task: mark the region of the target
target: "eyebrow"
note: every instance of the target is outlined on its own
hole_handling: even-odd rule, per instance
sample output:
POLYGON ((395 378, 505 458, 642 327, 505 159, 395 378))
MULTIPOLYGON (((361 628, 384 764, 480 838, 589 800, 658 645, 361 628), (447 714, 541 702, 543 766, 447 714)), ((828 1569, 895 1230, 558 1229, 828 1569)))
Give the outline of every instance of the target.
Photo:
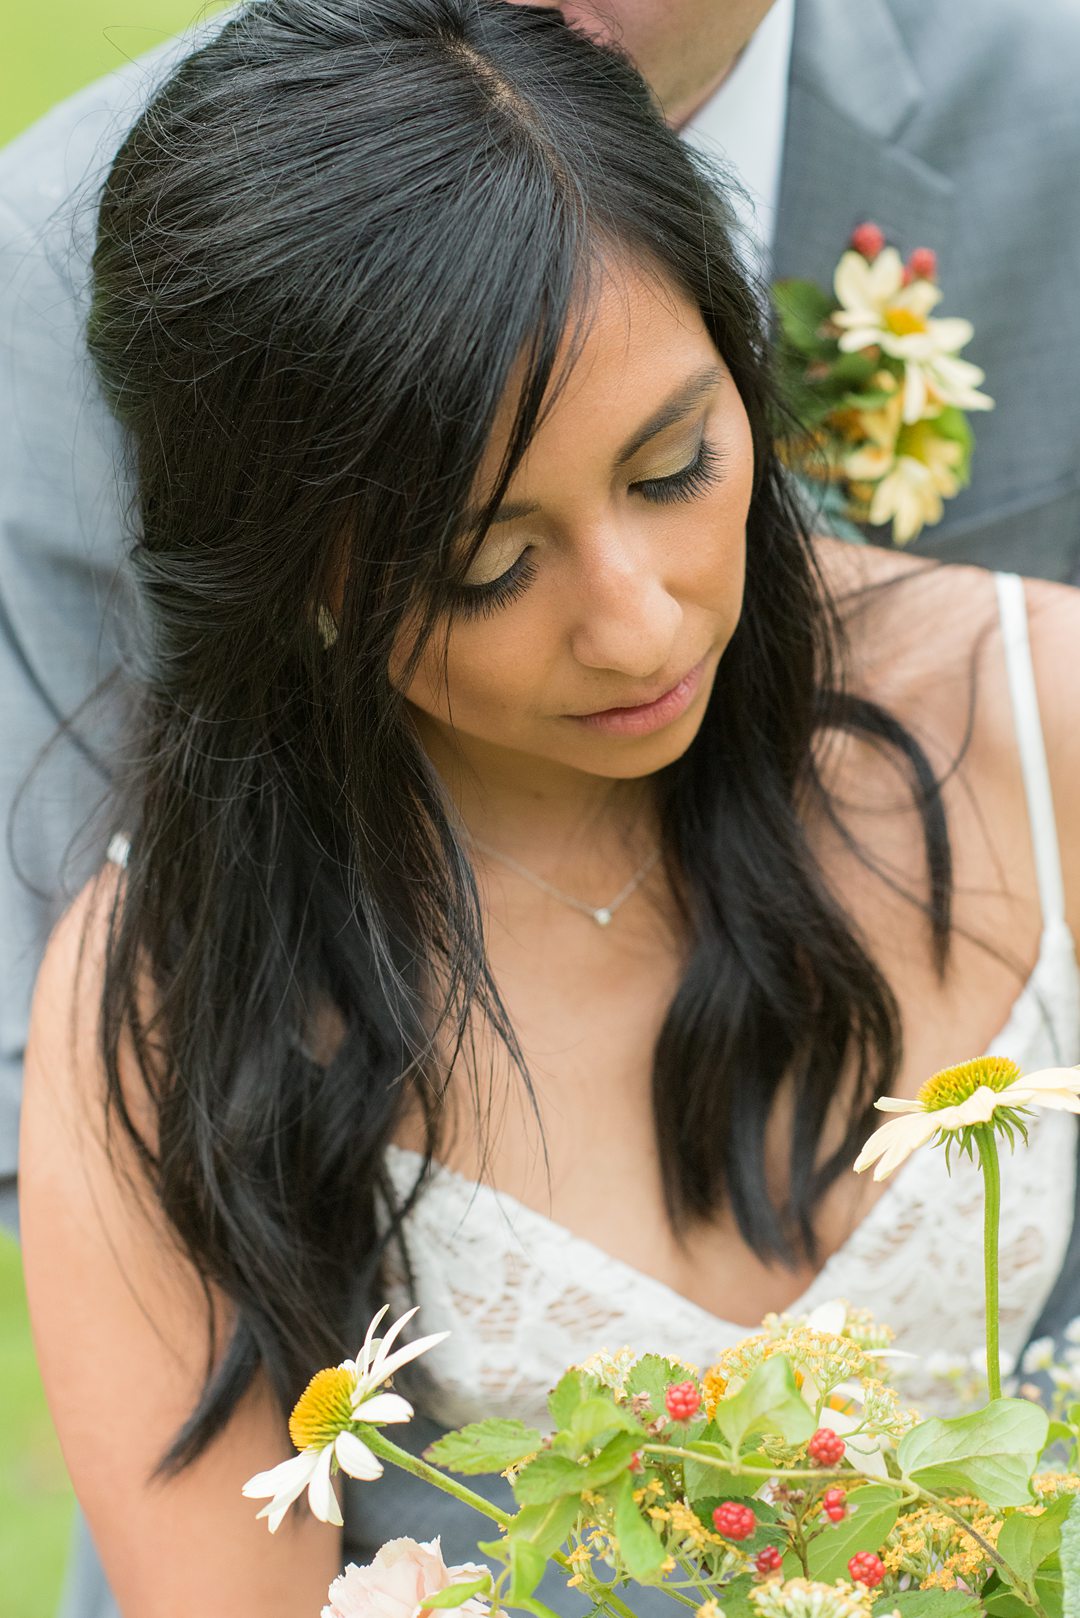
MULTIPOLYGON (((684 419, 723 378, 723 371, 716 364, 709 364, 695 372, 671 394, 621 448, 615 459, 615 465, 621 467, 631 460, 645 444, 669 427, 684 419)), ((537 503, 509 502, 499 506, 491 520, 492 526, 534 514, 538 509, 537 503)), ((479 517, 479 512, 469 512, 468 519, 479 517)))

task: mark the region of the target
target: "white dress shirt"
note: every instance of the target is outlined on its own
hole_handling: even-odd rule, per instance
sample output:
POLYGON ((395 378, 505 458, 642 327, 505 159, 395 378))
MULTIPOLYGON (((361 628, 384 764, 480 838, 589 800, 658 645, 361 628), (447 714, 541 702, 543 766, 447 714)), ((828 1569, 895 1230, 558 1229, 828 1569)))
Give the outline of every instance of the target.
POLYGON ((700 152, 732 169, 747 195, 729 192, 742 231, 740 246, 752 269, 767 274, 775 228, 786 120, 795 0, 776 0, 722 84, 682 131, 683 138, 700 152))

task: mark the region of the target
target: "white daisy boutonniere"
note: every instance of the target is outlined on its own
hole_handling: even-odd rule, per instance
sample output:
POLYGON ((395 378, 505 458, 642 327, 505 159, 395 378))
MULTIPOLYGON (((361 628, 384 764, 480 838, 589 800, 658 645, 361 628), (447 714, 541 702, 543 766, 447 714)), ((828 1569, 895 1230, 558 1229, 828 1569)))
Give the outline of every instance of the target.
POLYGON ((780 360, 787 401, 803 430, 780 440, 785 459, 802 477, 817 485, 824 513, 846 537, 859 538, 858 525, 891 525, 894 543, 904 545, 943 516, 943 503, 968 482, 974 439, 966 413, 993 408, 993 400, 979 389, 985 373, 959 354, 974 335, 970 320, 933 315, 942 298, 934 252, 916 247, 905 263, 876 226, 867 222, 856 229, 835 270, 831 293, 806 280, 776 282, 774 293, 780 328, 780 360))

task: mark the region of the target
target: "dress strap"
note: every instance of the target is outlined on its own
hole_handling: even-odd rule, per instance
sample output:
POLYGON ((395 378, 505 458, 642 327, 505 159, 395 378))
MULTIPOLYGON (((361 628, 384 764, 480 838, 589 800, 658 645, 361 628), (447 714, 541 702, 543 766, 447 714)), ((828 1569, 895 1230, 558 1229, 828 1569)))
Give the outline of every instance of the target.
POLYGON ((1027 608, 1023 580, 1016 574, 997 572, 995 577, 1007 675, 1030 823, 1037 882, 1044 927, 1065 922, 1066 910, 1064 886, 1053 798, 1030 647, 1027 608))

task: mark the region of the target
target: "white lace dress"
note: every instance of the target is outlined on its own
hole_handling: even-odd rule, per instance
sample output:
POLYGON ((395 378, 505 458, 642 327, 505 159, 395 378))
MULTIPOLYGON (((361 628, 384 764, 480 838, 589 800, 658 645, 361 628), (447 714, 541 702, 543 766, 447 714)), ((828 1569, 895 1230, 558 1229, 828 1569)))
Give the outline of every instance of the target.
MULTIPOLYGON (((425 1363, 434 1384, 424 1412, 446 1426, 500 1414, 545 1426, 545 1396, 565 1367, 598 1348, 669 1351, 703 1367, 748 1329, 718 1317, 509 1196, 435 1164, 404 1226, 415 1282, 408 1294, 400 1275, 388 1278, 392 1305, 420 1304, 422 1329, 453 1334, 425 1363)), ((948 1177, 941 1151, 917 1152, 896 1174, 861 1223, 791 1308, 800 1313, 839 1296, 870 1309, 898 1332, 897 1346, 924 1358, 939 1352, 965 1353, 982 1340, 982 1177, 962 1160, 948 1177)), ((1033 836, 1044 923, 1038 962, 990 1051, 1012 1058, 1024 1071, 1080 1060, 1080 977, 1073 940, 1066 923, 1054 814, 1030 660, 1022 587, 1011 575, 997 579, 1010 681, 1033 836)), ((1072 1226, 1077 1149, 1076 1119, 1043 1112, 1031 1124, 1029 1147, 1002 1156, 1001 1347, 1015 1355, 1023 1347, 1061 1267, 1072 1226)), ((422 1162, 416 1153, 392 1146, 387 1167, 400 1198, 409 1194, 422 1162)), ((920 1384, 917 1371, 904 1382, 909 1397, 926 1408, 933 1384, 920 1384)))

